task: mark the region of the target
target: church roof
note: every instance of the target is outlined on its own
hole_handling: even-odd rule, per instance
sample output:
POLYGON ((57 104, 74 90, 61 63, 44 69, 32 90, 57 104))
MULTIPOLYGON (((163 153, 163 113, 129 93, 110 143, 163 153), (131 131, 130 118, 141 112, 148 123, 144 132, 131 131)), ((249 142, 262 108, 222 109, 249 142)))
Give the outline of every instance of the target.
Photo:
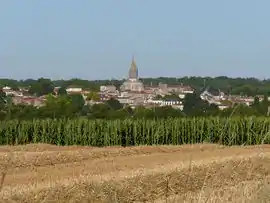
POLYGON ((137 69, 137 67, 134 56, 132 58, 131 68, 136 69, 137 69))
POLYGON ((129 71, 129 78, 132 79, 137 79, 138 77, 138 70, 137 65, 135 61, 134 56, 132 57, 132 61, 129 71))

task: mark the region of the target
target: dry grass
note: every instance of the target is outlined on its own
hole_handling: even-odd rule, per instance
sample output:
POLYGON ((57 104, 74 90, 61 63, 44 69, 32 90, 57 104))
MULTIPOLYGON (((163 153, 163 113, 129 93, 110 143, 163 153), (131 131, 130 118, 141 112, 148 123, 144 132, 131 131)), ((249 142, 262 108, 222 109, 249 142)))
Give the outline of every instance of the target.
POLYGON ((48 145, 34 145, 10 147, 8 146, 0 147, 0 161, 3 185, 0 178, 0 202, 7 202, 78 202, 186 202, 270 202, 270 145, 247 147, 227 147, 208 144, 210 145, 164 146, 151 147, 147 146, 126 148, 117 147, 107 148, 75 147, 59 147, 48 145))

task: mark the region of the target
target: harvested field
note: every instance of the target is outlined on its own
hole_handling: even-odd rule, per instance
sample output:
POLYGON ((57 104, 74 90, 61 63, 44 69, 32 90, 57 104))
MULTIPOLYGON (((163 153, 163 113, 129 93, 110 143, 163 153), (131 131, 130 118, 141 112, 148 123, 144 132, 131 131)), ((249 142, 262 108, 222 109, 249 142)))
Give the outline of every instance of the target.
POLYGON ((72 146, 64 147, 59 147, 51 145, 37 144, 21 146, 0 146, 0 164, 3 181, 0 196, 1 202, 77 202, 188 202, 270 202, 270 145, 239 147, 228 147, 211 144, 205 144, 174 146, 163 146, 119 147, 109 147, 101 148, 72 146))

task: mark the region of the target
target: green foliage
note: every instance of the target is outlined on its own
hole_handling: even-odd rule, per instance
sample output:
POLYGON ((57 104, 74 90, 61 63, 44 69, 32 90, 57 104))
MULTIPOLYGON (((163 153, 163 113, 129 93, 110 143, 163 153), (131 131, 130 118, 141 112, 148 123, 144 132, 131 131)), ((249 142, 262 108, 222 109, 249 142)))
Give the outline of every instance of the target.
POLYGON ((134 118, 144 118, 148 119, 153 118, 155 117, 155 113, 154 109, 144 108, 146 107, 139 107, 135 109, 134 112, 134 118))
POLYGON ((183 111, 186 115, 191 116, 207 116, 215 114, 218 110, 218 107, 213 104, 211 105, 206 101, 202 100, 199 93, 195 92, 194 94, 187 94, 184 99, 183 104, 184 106, 183 111))
POLYGON ((46 99, 46 103, 44 107, 42 107, 39 109, 41 117, 46 118, 57 118, 72 117, 73 115, 72 103, 71 98, 66 95, 67 96, 60 96, 56 97, 51 94, 49 95, 48 95, 46 99))
POLYGON ((82 95, 80 94, 72 94, 74 95, 70 95, 69 97, 71 101, 73 111, 75 112, 73 113, 77 113, 81 112, 81 111, 83 108, 85 104, 85 101, 82 95))
POLYGON ((270 144, 270 119, 262 117, 242 117, 229 119, 225 118, 211 117, 206 118, 188 118, 166 119, 137 119, 133 120, 129 119, 123 120, 116 119, 112 120, 63 119, 53 119, 26 121, 13 120, 0 122, 0 145, 13 144, 46 143, 60 145, 88 145, 93 146, 132 145, 166 145, 170 144, 175 145, 201 143, 205 142, 212 143, 216 143, 228 145, 243 145, 266 144, 270 144))
POLYGON ((38 109, 30 105, 14 105, 10 106, 10 117, 6 120, 10 119, 27 120, 32 120, 34 118, 39 118, 40 116, 39 112, 40 113, 38 109))
MULTIPOLYGON (((249 96, 261 95, 265 95, 269 96, 270 88, 270 80, 259 80, 255 78, 231 78, 224 76, 217 77, 193 77, 171 78, 167 77, 153 78, 143 78, 141 79, 145 85, 158 85, 159 83, 176 84, 181 84, 188 85, 198 90, 207 87, 214 88, 216 92, 220 90, 226 94, 246 95, 249 96)), ((10 79, 0 79, 0 86, 9 86, 17 90, 20 87, 31 87, 30 90, 38 95, 43 94, 47 92, 52 92, 51 85, 54 87, 59 86, 65 88, 71 85, 79 86, 85 89, 89 89, 93 91, 99 91, 99 87, 102 85, 114 85, 118 88, 123 82, 123 80, 99 80, 91 81, 79 79, 61 80, 53 81, 46 79, 41 78, 37 80, 30 79, 17 81, 10 79)))
POLYGON ((53 93, 53 84, 51 80, 49 79, 41 78, 37 80, 38 81, 34 83, 30 86, 29 93, 33 94, 37 96, 47 95, 48 94, 53 93))
POLYGON ((110 106, 109 106, 106 104, 95 104, 91 107, 90 111, 89 116, 89 118, 93 118, 102 119, 108 118, 109 113, 111 110, 110 106))
MULTIPOLYGON (((43 77, 37 80, 30 79, 18 81, 7 79, 0 79, 0 86, 9 86, 16 89, 20 87, 29 87, 30 93, 40 96, 49 94, 48 99, 45 106, 38 109, 31 107, 26 107, 23 105, 16 106, 8 104, 8 99, 3 91, 0 91, 0 120, 19 118, 17 119, 43 118, 63 118, 86 117, 90 119, 94 119, 98 118, 109 119, 142 118, 152 119, 157 118, 182 117, 183 116, 191 117, 198 116, 202 117, 211 116, 266 116, 267 114, 269 103, 267 99, 269 95, 270 84, 270 80, 265 80, 261 81, 254 78, 230 78, 222 76, 217 78, 203 77, 164 78, 166 77, 156 78, 146 78, 142 79, 145 85, 158 85, 160 82, 169 84, 180 84, 189 85, 196 89, 195 94, 187 94, 183 101, 184 107, 183 112, 169 107, 162 107, 150 108, 137 107, 136 109, 126 108, 116 100, 112 99, 102 104, 95 104, 91 106, 85 105, 83 97, 78 95, 67 95, 65 89, 67 86, 74 85, 91 90, 85 99, 93 103, 100 101, 100 97, 97 93, 100 85, 115 85, 118 87, 123 81, 98 80, 94 81, 90 81, 78 79, 52 81, 43 77), (239 94, 252 96, 260 94, 265 95, 265 98, 261 103, 258 97, 255 98, 253 105, 249 107, 244 105, 236 105, 231 108, 222 111, 214 104, 209 104, 205 101, 201 100, 200 96, 200 91, 208 86, 209 91, 215 93, 222 91, 228 94, 239 94), (59 97, 55 97, 51 95, 54 86, 62 86, 59 90, 59 97)), ((163 97, 159 96, 155 99, 170 100, 175 100, 180 101, 179 95, 174 94, 163 97)))
POLYGON ((100 99, 100 97, 98 93, 93 91, 91 91, 87 96, 86 100, 87 99, 89 101, 99 101, 100 99))
POLYGON ((117 100, 112 98, 110 99, 106 101, 105 100, 105 104, 106 104, 111 108, 114 110, 119 110, 123 108, 123 105, 117 100))
POLYGON ((66 88, 62 87, 60 89, 59 87, 58 94, 60 96, 67 95, 66 88))
POLYGON ((130 106, 124 107, 116 100, 112 99, 102 103, 98 103, 91 105, 85 105, 85 102, 81 94, 55 96, 52 94, 48 94, 45 106, 38 108, 31 106, 19 105, 17 106, 10 103, 10 98, 6 97, 5 102, 0 109, 0 119, 22 119, 53 118, 73 118, 86 117, 90 119, 111 119, 142 118, 149 119, 168 118, 191 117, 195 117, 197 116, 202 117, 217 116, 221 117, 254 116, 267 116, 269 103, 266 97, 262 102, 255 99, 257 101, 251 106, 247 106, 243 104, 236 104, 230 108, 221 111, 215 104, 210 104, 202 100, 197 94, 188 94, 183 101, 184 108, 182 112, 180 109, 175 109, 170 106, 148 108, 141 106, 137 107, 133 110, 130 106))
POLYGON ((1 88, 0 93, 0 109, 4 107, 6 103, 6 95, 2 90, 1 88))
POLYGON ((165 98, 162 98, 163 100, 168 101, 180 101, 181 100, 178 95, 174 94, 170 94, 172 95, 167 95, 163 97, 165 98))

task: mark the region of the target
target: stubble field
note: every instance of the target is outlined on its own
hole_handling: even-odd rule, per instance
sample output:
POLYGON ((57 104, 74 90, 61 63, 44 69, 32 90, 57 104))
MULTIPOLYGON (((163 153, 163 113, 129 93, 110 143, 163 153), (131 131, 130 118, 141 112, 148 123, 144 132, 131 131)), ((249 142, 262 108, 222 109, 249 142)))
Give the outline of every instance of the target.
POLYGON ((266 145, 243 147, 228 147, 210 144, 170 146, 112 147, 103 148, 85 147, 60 147, 43 144, 16 146, 0 146, 1 188, 0 197, 0 202, 23 202, 27 203, 38 202, 64 202, 140 202, 270 202, 270 145, 266 145))

